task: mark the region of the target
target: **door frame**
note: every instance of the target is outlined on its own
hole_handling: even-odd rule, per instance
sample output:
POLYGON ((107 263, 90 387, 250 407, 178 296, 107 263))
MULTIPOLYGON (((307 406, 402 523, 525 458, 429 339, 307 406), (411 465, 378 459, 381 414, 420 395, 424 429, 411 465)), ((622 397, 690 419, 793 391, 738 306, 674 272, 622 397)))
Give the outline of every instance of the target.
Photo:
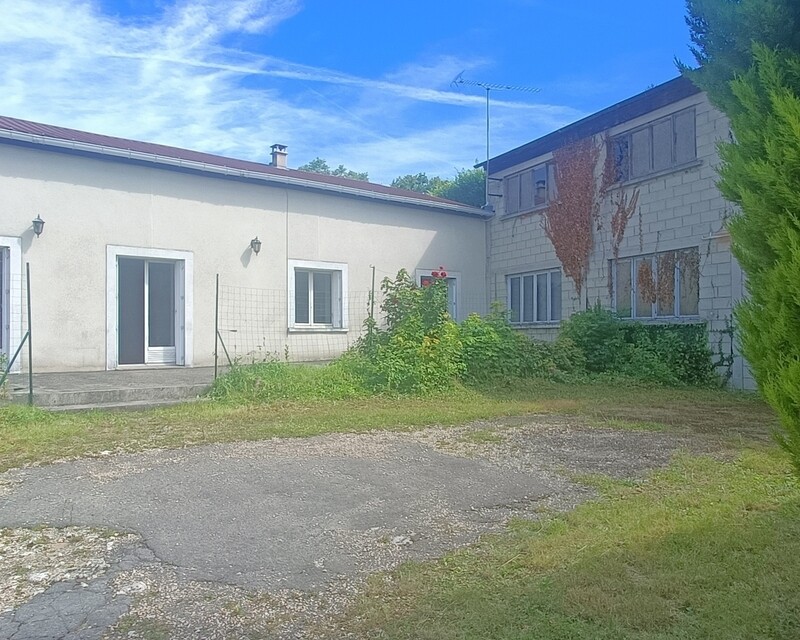
POLYGON ((120 365, 118 361, 118 257, 124 257, 175 262, 176 329, 175 334, 176 366, 193 366, 193 252, 187 251, 111 245, 107 245, 106 305, 107 309, 106 333, 107 369, 112 370, 124 367, 145 367, 149 365, 120 365))
MULTIPOLYGON (((451 305, 448 299, 448 312, 452 315, 454 320, 459 321, 462 315, 461 294, 461 272, 453 272, 446 270, 447 275, 446 280, 454 282, 454 299, 451 305)), ((415 269, 415 284, 419 286, 423 277, 432 277, 433 272, 437 269, 415 269)))
MULTIPOLYGON (((7 282, 0 282, 0 294, 3 298, 8 316, 7 318, 0 318, 0 330, 3 334, 3 343, 7 345, 8 355, 10 359, 22 339, 23 331, 23 296, 24 292, 22 262, 22 241, 20 237, 8 236, 0 236, 0 247, 7 250, 7 268, 4 272, 7 282)), ((11 370, 12 373, 19 373, 22 368, 22 356, 27 355, 21 353, 11 370)), ((4 259, 1 255, 0 259, 4 259)))

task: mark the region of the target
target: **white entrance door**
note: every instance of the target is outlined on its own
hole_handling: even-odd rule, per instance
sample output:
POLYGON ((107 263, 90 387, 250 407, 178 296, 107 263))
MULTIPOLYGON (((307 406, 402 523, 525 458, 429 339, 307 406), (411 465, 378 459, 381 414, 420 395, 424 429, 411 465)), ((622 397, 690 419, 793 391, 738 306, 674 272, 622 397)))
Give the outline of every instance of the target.
POLYGON ((160 260, 151 260, 144 258, 119 256, 117 265, 118 279, 118 361, 120 365, 150 364, 157 365, 173 365, 177 363, 177 339, 182 335, 179 308, 178 284, 180 267, 176 261, 160 260))

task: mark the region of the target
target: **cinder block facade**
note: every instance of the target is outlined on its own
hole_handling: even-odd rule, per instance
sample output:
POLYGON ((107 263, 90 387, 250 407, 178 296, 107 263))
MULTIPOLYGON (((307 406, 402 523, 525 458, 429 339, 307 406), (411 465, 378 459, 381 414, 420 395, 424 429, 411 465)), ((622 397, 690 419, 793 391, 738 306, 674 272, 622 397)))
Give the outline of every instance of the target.
POLYGON ((694 85, 680 77, 595 114, 561 130, 492 159, 489 165, 491 202, 495 210, 488 232, 487 278, 490 298, 506 305, 519 329, 538 339, 555 339, 561 320, 596 303, 633 319, 655 323, 707 323, 710 341, 721 374, 729 377, 732 388, 754 388, 754 382, 732 339, 732 310, 743 294, 743 275, 731 251, 725 221, 733 209, 716 188, 717 142, 730 139, 729 122, 694 85), (552 152, 591 135, 600 150, 596 177, 599 190, 604 167, 610 167, 614 175, 600 204, 586 284, 579 296, 573 281, 567 277, 543 226, 543 213, 566 185, 559 185, 552 152), (620 198, 625 197, 629 203, 636 193, 639 198, 614 257, 611 220, 620 198))

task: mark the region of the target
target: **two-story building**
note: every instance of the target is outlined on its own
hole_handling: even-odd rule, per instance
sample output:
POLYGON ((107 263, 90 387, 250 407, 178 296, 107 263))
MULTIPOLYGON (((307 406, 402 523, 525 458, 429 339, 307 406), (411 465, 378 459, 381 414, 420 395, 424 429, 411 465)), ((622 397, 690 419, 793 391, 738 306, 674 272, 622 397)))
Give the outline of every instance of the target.
POLYGON ((737 354, 731 332, 733 307, 743 294, 743 274, 731 251, 725 221, 732 209, 716 187, 717 142, 730 139, 729 121, 690 80, 678 77, 490 160, 490 201, 495 211, 488 230, 487 276, 489 297, 506 303, 513 324, 537 339, 553 339, 563 318, 598 303, 624 317, 652 323, 707 322, 712 350, 731 360, 725 367, 734 388, 751 388, 755 385, 742 358, 737 354), (567 274, 544 227, 545 212, 571 185, 558 184, 560 172, 553 158, 566 148, 588 138, 597 150, 596 183, 597 210, 594 217, 592 247, 581 292, 567 274))

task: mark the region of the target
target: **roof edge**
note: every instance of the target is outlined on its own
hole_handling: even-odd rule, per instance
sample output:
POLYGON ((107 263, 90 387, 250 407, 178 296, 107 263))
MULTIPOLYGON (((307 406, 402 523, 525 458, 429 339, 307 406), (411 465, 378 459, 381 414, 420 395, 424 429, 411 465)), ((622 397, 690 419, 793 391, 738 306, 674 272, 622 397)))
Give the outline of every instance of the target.
MULTIPOLYGON (((670 80, 632 96, 529 142, 489 159, 488 164, 490 174, 509 168, 550 152, 576 139, 588 137, 678 101, 703 92, 686 76, 678 76, 670 80)), ((487 161, 475 164, 475 167, 486 167, 487 161)))
POLYGON ((121 160, 138 161, 161 168, 193 170, 202 173, 225 177, 242 178, 279 186, 332 193, 338 195, 381 201, 423 209, 483 219, 490 218, 491 214, 469 205, 443 200, 433 200, 380 192, 351 186, 299 178, 294 176, 265 173, 144 152, 93 144, 90 143, 4 129, 0 129, 0 143, 19 143, 34 146, 39 146, 59 152, 76 152, 96 156, 105 156, 121 160))

